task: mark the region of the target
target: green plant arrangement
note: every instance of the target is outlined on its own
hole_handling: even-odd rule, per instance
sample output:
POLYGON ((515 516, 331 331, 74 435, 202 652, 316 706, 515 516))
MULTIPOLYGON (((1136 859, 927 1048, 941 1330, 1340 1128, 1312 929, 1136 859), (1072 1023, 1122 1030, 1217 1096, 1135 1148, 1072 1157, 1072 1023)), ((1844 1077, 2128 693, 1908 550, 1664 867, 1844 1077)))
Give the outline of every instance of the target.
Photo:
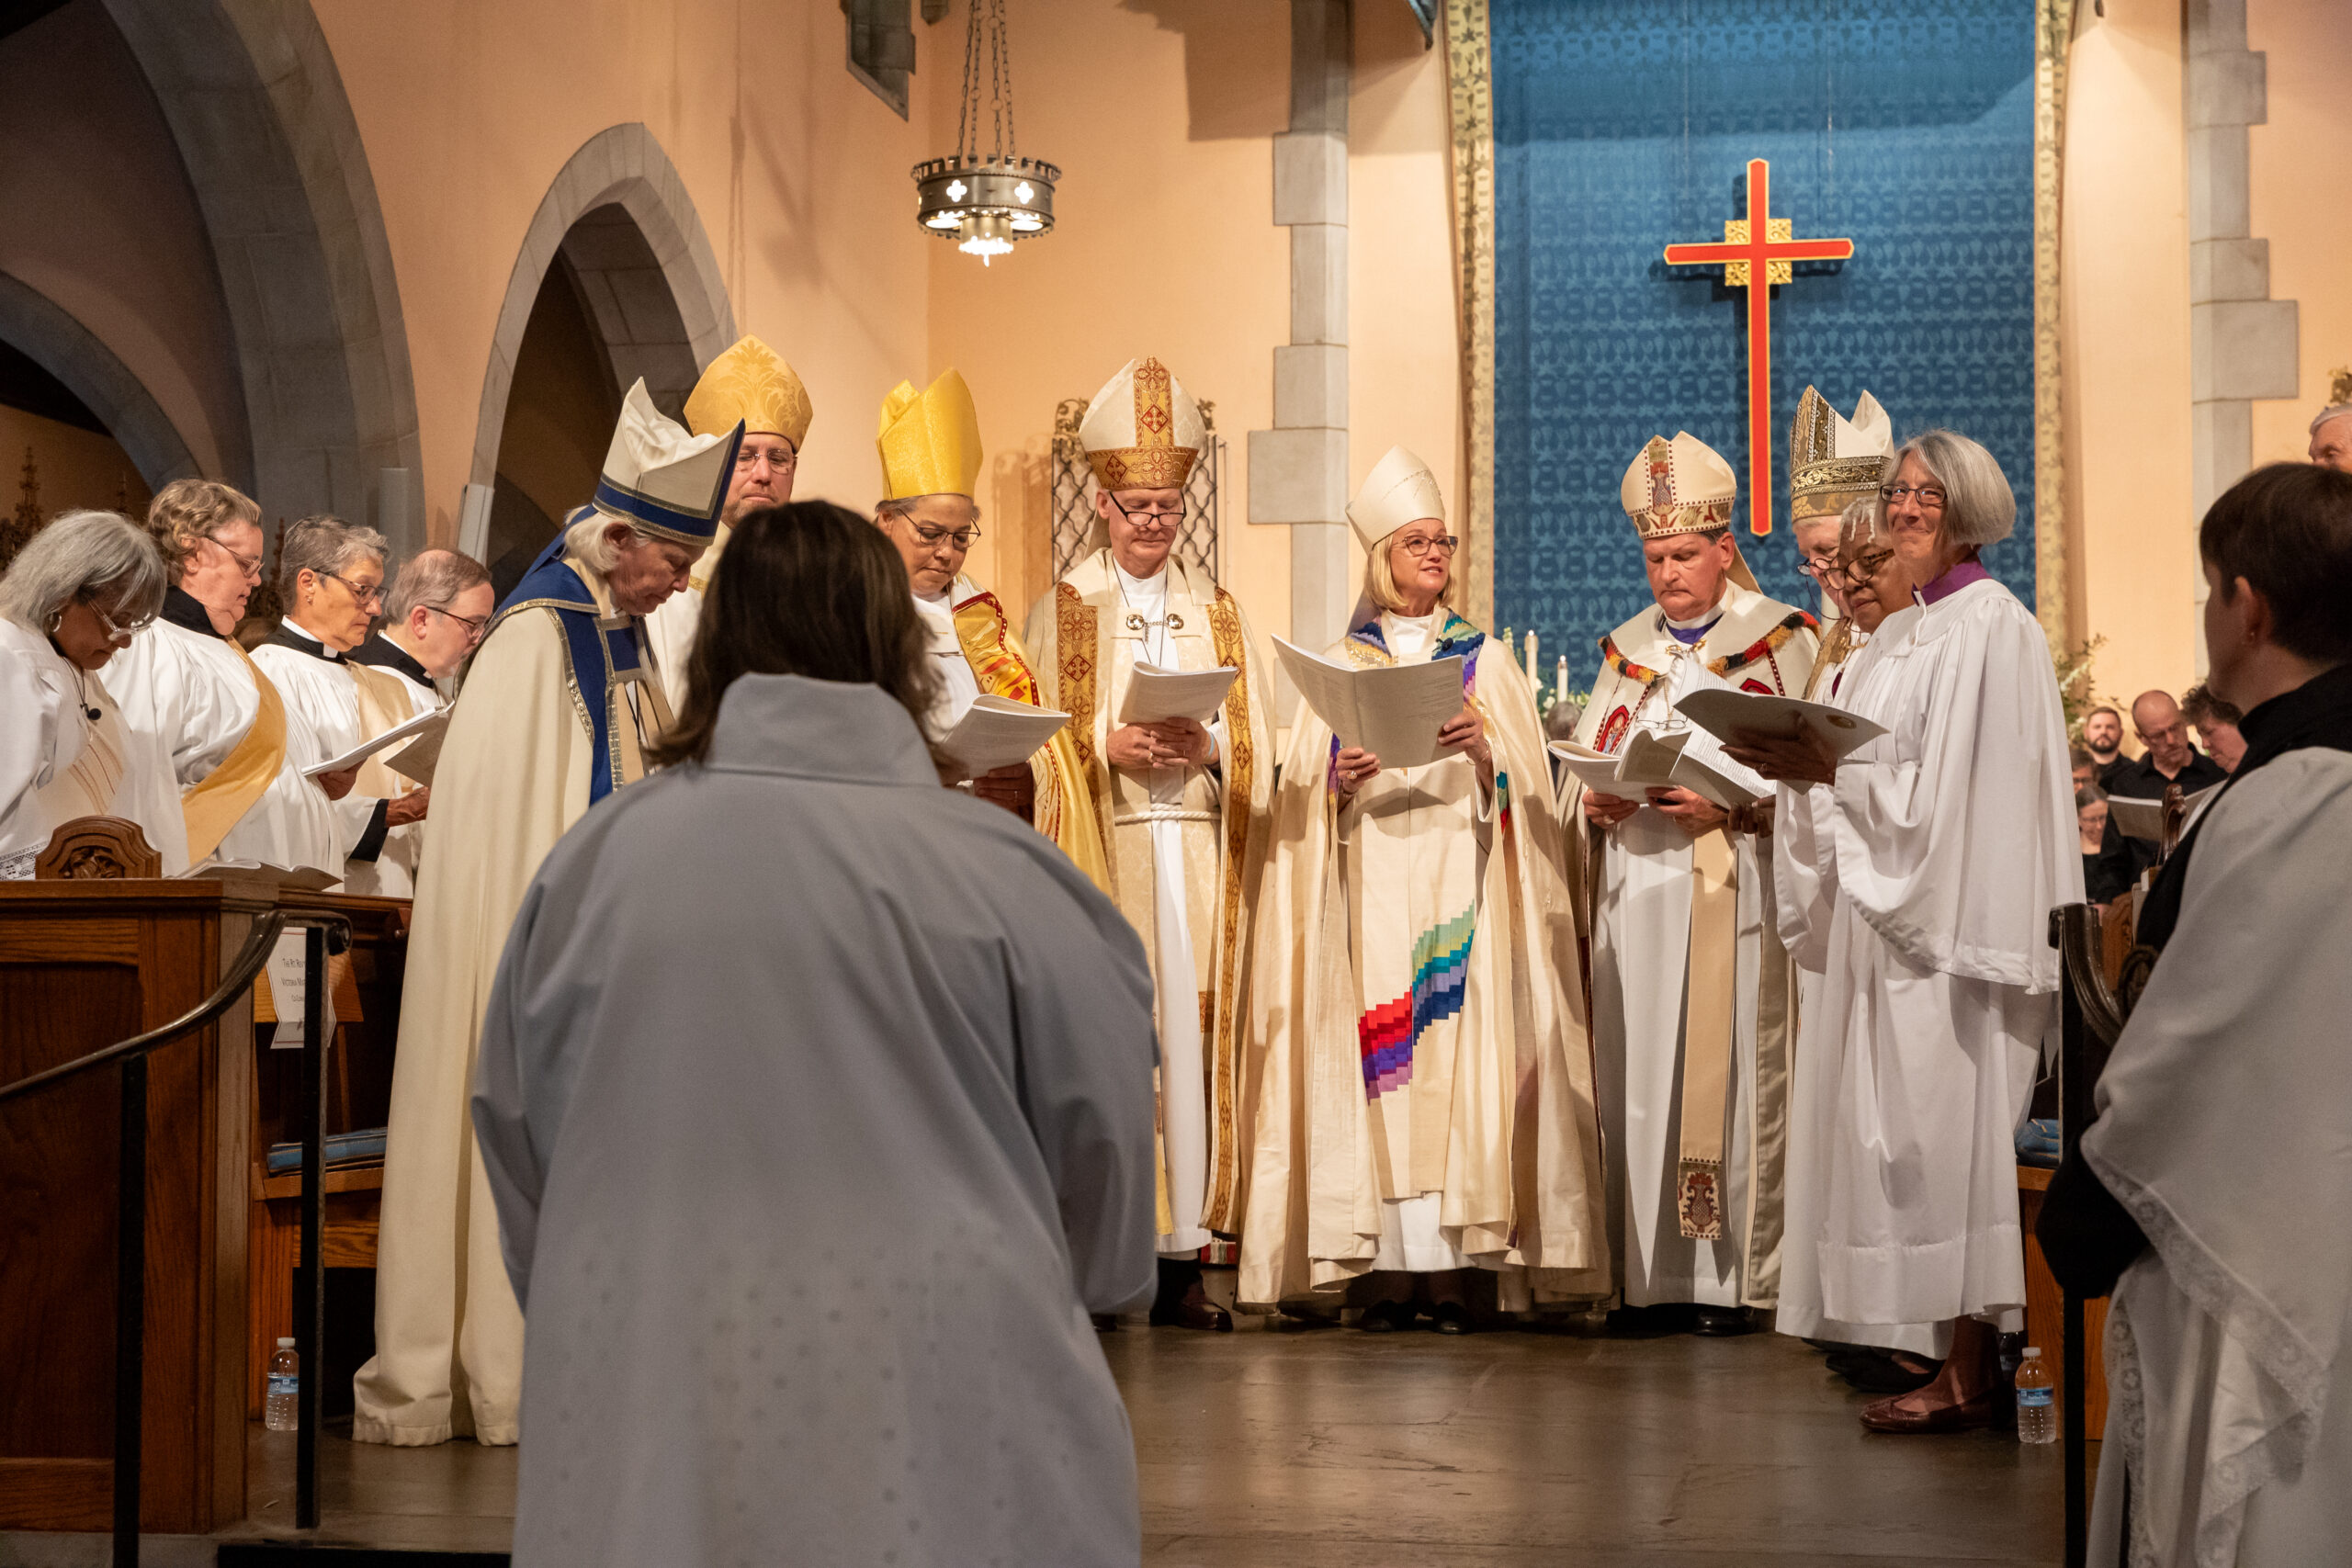
POLYGON ((2053 671, 2061 695, 2070 744, 2079 746, 2082 740, 2085 722, 2089 711, 2100 704, 2094 688, 2093 661, 2107 639, 2103 636, 2095 636, 2073 649, 2056 649, 2052 650, 2053 671))

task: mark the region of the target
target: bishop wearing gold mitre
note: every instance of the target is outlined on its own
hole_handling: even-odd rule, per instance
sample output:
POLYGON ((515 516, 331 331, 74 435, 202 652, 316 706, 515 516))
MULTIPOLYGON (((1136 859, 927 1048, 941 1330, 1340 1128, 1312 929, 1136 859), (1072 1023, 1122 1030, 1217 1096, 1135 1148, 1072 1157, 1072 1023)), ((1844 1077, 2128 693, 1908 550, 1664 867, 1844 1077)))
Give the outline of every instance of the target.
POLYGON ((1274 759, 1263 664, 1237 601, 1206 575, 1172 554, 1184 518, 1184 484, 1208 439, 1199 407, 1156 359, 1131 360, 1093 398, 1080 426, 1095 484, 1092 547, 1032 609, 1025 627, 1046 706, 1066 711, 1097 812, 1109 825, 1111 893, 1142 937, 1155 971, 1159 1064, 1160 1292, 1151 1312, 1154 1323, 1229 1330, 1230 1317, 1205 1299, 1197 1258, 1215 1232, 1235 1232, 1249 1151, 1240 1142, 1241 1050, 1252 906, 1263 855, 1274 759), (1216 707, 1138 720, 1128 700, 1139 668, 1236 671, 1216 707))
POLYGON ((1870 392, 1861 393, 1851 420, 1840 415, 1814 386, 1805 387, 1790 430, 1791 526, 1807 572, 1821 587, 1825 615, 1836 615, 1823 627, 1819 650, 1803 694, 1808 700, 1830 702, 1837 673, 1860 645, 1857 632, 1844 612, 1843 583, 1836 561, 1842 524, 1847 508, 1860 502, 1876 505, 1881 470, 1894 446, 1890 417, 1870 392))
POLYGON ((1440 1333, 1469 1330, 1461 1271, 1473 1266, 1496 1273, 1505 1304, 1606 1292, 1608 1252, 1601 1167, 1574 916, 1542 726, 1529 682, 1505 647, 1453 611, 1458 539, 1448 531, 1443 494, 1425 463, 1400 446, 1376 464, 1347 513, 1367 553, 1363 601, 1329 660, 1367 669, 1459 659, 1462 707, 1438 732, 1438 757, 1408 768, 1343 742, 1312 708, 1301 706, 1291 728, 1259 910, 1250 998, 1252 1177, 1241 1244, 1240 1300, 1272 1303, 1351 1286, 1368 1331, 1408 1327, 1425 1307, 1440 1333))
MULTIPOLYGON (((982 694, 1041 706, 1038 678, 999 600, 961 572, 967 554, 979 534, 976 491, 982 456, 976 410, 964 378, 951 367, 921 393, 904 380, 883 402, 877 436, 884 487, 875 521, 906 564, 916 609, 941 678, 940 704, 928 721, 933 740, 945 737, 982 694)), ((1106 893, 1111 886, 1106 842, 1070 728, 1066 728, 1028 759, 967 782, 975 793, 1013 810, 1055 841, 1106 893)))
POLYGON ((493 1206, 467 1111, 492 978, 525 894, 555 842, 592 807, 643 776, 645 752, 671 723, 661 669, 651 653, 644 618, 678 590, 714 536, 729 489, 739 430, 695 437, 658 412, 640 379, 628 394, 591 502, 576 509, 493 617, 452 711, 438 760, 416 897, 391 1089, 379 1226, 375 1357, 355 1377, 355 1439, 409 1447, 469 1434, 484 1444, 513 1444, 518 1438, 523 1324, 504 1267, 493 1206))
MULTIPOLYGON (((1742 1334, 1753 1326, 1743 1309, 1776 1302, 1790 1064, 1789 964, 1772 929, 1770 849, 1759 854, 1755 812, 1733 814, 1692 787, 1629 785, 1623 795, 1582 789, 1571 773, 1565 805, 1576 807, 1589 904, 1592 1015, 1599 1093, 1626 1316, 1636 1325, 1742 1334)), ((1639 542, 1655 603, 1601 639, 1602 661, 1575 740, 1612 758, 1645 733, 1688 743, 1690 730, 1673 705, 1702 686, 1792 695, 1804 691, 1816 646, 1814 616, 1758 592, 1732 533, 1737 485, 1732 467, 1691 434, 1650 439, 1625 472, 1620 495, 1639 542)), ((1771 786, 1749 774, 1748 795, 1769 796, 1771 786)), ((1723 771, 1745 773, 1717 752, 1723 771)))
POLYGON ((744 429, 716 535, 690 571, 687 586, 646 617, 646 629, 673 710, 683 705, 690 653, 703 597, 737 519, 752 508, 783 504, 792 500, 798 455, 814 412, 806 387, 789 365, 756 336, 745 336, 709 363, 683 409, 687 431, 697 437, 724 436, 740 423, 744 429))

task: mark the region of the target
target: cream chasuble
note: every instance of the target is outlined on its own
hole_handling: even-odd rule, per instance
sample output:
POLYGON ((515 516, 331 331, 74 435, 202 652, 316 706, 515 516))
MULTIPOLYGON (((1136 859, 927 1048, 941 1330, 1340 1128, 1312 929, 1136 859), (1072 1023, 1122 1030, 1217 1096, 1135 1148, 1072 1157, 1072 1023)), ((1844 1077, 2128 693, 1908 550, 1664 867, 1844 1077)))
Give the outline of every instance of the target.
MULTIPOLYGON (((504 607, 475 656, 443 742, 417 897, 392 1088, 379 1246, 376 1355, 355 1378, 356 1440, 421 1446, 469 1433, 488 1445, 516 1441, 523 1327, 502 1263, 495 1214, 466 1119, 478 1042, 492 979, 516 908, 547 852, 589 806, 592 770, 616 767, 623 782, 642 776, 641 746, 657 736, 650 690, 616 682, 608 694, 614 755, 599 757, 560 613, 533 599, 504 607)), ((605 583, 574 558, 566 558, 605 616, 613 613, 605 583)))
MULTIPOLYGON (((1646 807, 1612 829, 1596 829, 1582 817, 1582 790, 1570 774, 1560 805, 1578 848, 1590 916, 1591 998, 1597 1089, 1609 1161, 1611 1240, 1627 1304, 1770 1305, 1777 1294, 1790 1039, 1790 965, 1774 932, 1769 865, 1753 837, 1715 828, 1695 840, 1672 819, 1646 807)), ((1739 689, 1790 695, 1803 690, 1816 646, 1812 616, 1732 581, 1694 642, 1683 643, 1654 605, 1602 639, 1603 660, 1575 739, 1614 755, 1633 728, 1673 724, 1672 701, 1702 682, 1702 669, 1739 689)))
POLYGON ((1070 730, 1098 816, 1110 819, 1110 893, 1141 936, 1153 965, 1159 1043, 1161 1172, 1166 1205, 1159 1240, 1164 1255, 1185 1256, 1238 1226, 1247 1145, 1242 1140, 1239 1030, 1246 996, 1250 906, 1262 860, 1272 757, 1262 664, 1236 600, 1173 559, 1152 580, 1129 578, 1103 547, 1081 560, 1030 613, 1025 643, 1035 651, 1044 705, 1072 713, 1070 730), (1240 668, 1213 730, 1219 761, 1210 769, 1172 767, 1133 773, 1109 768, 1103 750, 1137 661, 1184 669, 1240 668))
POLYGON ((1505 650, 1461 618, 1443 612, 1419 620, 1386 615, 1366 620, 1328 656, 1367 666, 1464 656, 1465 697, 1484 716, 1494 761, 1491 786, 1464 755, 1379 773, 1347 798, 1329 784, 1338 741, 1311 708, 1301 706, 1292 728, 1258 915, 1245 1080, 1251 1086, 1251 1168, 1238 1292, 1243 1302, 1270 1303, 1337 1289, 1368 1269, 1432 1271, 1474 1265, 1501 1270, 1504 1303, 1606 1293, 1609 1283, 1601 1166, 1572 908, 1542 733, 1529 686, 1505 650))

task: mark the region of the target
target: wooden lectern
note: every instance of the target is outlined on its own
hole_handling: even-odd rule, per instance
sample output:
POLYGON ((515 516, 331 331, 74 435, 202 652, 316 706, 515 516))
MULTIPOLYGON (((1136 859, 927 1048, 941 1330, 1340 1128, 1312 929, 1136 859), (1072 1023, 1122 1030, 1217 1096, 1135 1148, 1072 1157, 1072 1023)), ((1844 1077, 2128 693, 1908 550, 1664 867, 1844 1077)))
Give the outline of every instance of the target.
MULTIPOLYGON (((250 991, 210 1025, 153 1051, 149 1065, 141 1525, 148 1532, 207 1533, 244 1517, 249 1377, 248 1251, 260 1108, 250 991)), ((0 1107, 0 1529, 105 1529, 111 1521, 119 1086, 103 1072, 0 1107)), ((46 880, 0 883, 0 1084, 67 1062, 177 1019, 211 995, 258 917, 275 907, 340 913, 381 942, 399 940, 405 903, 278 888, 274 879, 231 872, 219 879, 46 880)))

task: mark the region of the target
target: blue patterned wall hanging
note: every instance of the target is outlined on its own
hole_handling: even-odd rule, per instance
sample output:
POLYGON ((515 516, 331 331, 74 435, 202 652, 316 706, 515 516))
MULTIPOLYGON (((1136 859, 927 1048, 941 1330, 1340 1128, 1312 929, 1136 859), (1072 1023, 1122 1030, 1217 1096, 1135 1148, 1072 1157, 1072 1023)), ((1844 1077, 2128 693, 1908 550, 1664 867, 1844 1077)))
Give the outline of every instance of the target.
POLYGON ((1647 436, 1687 429, 1720 451, 1742 477, 1741 544, 1768 594, 1812 608, 1787 530, 1786 428, 1804 385, 1815 384, 1843 412, 1868 389, 1890 410, 1898 436, 1939 424, 1976 436, 1999 458, 2019 501, 2017 533, 1985 553, 1985 564, 2030 606, 2033 604, 2035 10, 2031 0, 1917 0, 1899 10, 1784 0, 1490 0, 1495 190, 1495 621, 1543 635, 1545 665, 1565 650, 1575 686, 1589 685, 1599 637, 1649 603, 1638 546, 1618 502, 1620 478, 1647 436), (1797 234, 1850 236, 1857 254, 1842 264, 1802 264, 1773 302, 1774 531, 1761 539, 1748 532, 1745 289, 1726 289, 1720 271, 1666 266, 1666 244, 1720 236, 1724 219, 1743 215, 1746 163, 1770 160, 1773 216, 1792 219, 1797 234))

